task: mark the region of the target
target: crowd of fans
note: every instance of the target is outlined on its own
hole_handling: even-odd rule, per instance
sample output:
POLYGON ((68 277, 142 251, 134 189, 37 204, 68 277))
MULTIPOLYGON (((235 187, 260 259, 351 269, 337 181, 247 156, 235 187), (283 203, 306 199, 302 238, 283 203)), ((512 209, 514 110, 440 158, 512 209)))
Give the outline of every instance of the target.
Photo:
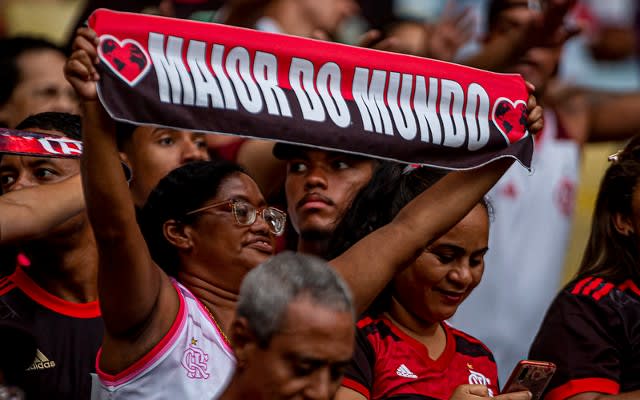
MULTIPOLYGON (((520 358, 553 362, 558 368, 542 399, 640 399, 640 188, 640 93, 597 92, 565 83, 557 76, 564 44, 577 35, 589 35, 594 57, 611 60, 633 56, 636 37, 633 25, 597 24, 599 8, 585 0, 400 1, 310 0, 193 0, 101 1, 91 0, 64 48, 37 37, 0 38, 0 123, 7 128, 83 140, 82 159, 3 154, 0 166, 0 399, 285 399, 471 399, 528 400, 533 395, 526 390, 501 394, 501 384, 520 358), (502 158, 474 169, 450 172, 292 144, 116 122, 110 118, 97 97, 98 36, 82 23, 98 7, 221 23, 432 58, 496 72, 519 73, 529 84, 527 129, 536 136, 532 174, 502 158), (589 141, 630 140, 624 148, 612 156, 597 197, 590 238, 577 275, 558 293, 572 214, 582 146, 589 141), (410 10, 439 10, 428 19, 410 10)), ((628 15, 640 10, 633 1, 617 0, 610 7, 625 5, 628 15)))

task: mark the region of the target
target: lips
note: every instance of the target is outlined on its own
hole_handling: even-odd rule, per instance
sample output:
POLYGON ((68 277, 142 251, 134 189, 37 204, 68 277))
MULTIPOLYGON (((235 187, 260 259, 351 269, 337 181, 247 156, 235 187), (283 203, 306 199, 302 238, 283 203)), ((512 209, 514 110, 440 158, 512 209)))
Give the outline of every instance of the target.
POLYGON ((245 247, 251 248, 261 252, 269 255, 273 254, 274 249, 269 238, 259 237, 261 238, 256 238, 248 241, 245 247))
POLYGON ((317 209, 335 205, 334 204, 333 201, 329 198, 323 195, 316 193, 307 193, 297 204, 297 209, 317 209))
POLYGON ((439 288, 434 288, 434 290, 438 292, 446 302, 455 305, 459 304, 464 299, 466 292, 462 291, 457 291, 447 290, 439 288))

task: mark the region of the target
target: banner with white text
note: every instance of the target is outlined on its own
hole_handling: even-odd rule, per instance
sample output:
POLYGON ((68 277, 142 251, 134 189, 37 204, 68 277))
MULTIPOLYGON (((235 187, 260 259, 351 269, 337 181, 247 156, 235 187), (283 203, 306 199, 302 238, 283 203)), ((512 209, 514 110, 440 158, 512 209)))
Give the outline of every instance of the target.
POLYGON ((80 157, 82 153, 82 142, 61 136, 47 135, 24 131, 0 128, 0 154, 4 154, 23 155, 39 157, 74 158, 80 157))
POLYGON ((514 157, 529 169, 533 150, 533 141, 526 128, 526 102, 529 94, 520 75, 498 74, 434 60, 222 25, 111 11, 102 9, 90 16, 89 25, 99 34, 100 79, 98 89, 100 99, 110 115, 119 121, 274 140, 404 162, 453 169, 471 168, 501 157, 514 157))

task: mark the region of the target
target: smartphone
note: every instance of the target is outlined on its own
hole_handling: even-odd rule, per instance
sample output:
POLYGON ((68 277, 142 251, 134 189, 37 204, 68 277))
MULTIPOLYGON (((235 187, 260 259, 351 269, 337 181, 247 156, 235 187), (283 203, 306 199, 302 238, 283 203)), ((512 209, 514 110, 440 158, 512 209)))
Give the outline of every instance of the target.
POLYGON ((527 390, 532 393, 532 400, 537 400, 541 399, 543 393, 550 381, 556 369, 556 365, 550 362, 527 360, 521 360, 514 369, 504 387, 502 393, 506 393, 527 390))

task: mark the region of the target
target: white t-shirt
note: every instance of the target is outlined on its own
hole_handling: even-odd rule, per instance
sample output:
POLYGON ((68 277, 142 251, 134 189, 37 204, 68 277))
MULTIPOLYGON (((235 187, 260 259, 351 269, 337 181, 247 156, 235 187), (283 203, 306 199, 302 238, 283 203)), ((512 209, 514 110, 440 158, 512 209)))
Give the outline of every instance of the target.
POLYGON ((96 400, 143 399, 147 400, 158 399, 216 399, 227 385, 235 369, 235 359, 232 350, 200 301, 187 289, 179 283, 173 281, 181 301, 176 319, 167 334, 150 352, 124 371, 116 375, 110 375, 101 371, 97 363, 97 374, 93 375, 92 399, 96 400))

